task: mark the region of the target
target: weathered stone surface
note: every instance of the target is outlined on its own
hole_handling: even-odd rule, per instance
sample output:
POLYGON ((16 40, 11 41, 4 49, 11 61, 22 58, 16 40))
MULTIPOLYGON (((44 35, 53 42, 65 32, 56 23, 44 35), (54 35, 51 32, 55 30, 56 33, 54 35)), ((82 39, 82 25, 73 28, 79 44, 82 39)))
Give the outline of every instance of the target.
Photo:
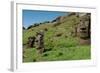
POLYGON ((42 31, 38 32, 37 31, 35 42, 35 46, 39 53, 43 53, 44 49, 44 32, 42 31))
POLYGON ((89 45, 91 42, 91 40, 89 39, 84 40, 86 39, 80 39, 79 41, 81 45, 87 45, 85 44, 89 45))
POLYGON ((91 31, 90 27, 91 23, 90 24, 91 20, 90 22, 90 16, 91 15, 87 14, 85 15, 80 18, 80 22, 77 27, 77 35, 80 39, 80 44, 89 44, 90 42, 90 33, 91 35, 90 29, 91 31))
POLYGON ((35 39, 34 35, 33 37, 29 37, 28 39, 28 43, 27 43, 29 48, 33 48, 35 40, 35 39))

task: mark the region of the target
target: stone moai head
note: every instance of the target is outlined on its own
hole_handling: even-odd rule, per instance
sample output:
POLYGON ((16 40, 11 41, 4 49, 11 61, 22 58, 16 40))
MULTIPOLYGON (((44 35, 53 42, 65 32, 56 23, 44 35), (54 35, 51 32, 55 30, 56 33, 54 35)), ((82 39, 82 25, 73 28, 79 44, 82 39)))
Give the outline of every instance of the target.
POLYGON ((88 15, 84 15, 84 16, 80 18, 80 22, 79 22, 77 30, 78 34, 78 36, 82 39, 89 39, 90 37, 90 17, 88 15))
POLYGON ((36 33, 36 37, 35 42, 36 40, 35 44, 36 48, 39 54, 40 52, 40 54, 43 53, 44 49, 44 31, 40 31, 36 33))
POLYGON ((35 40, 35 39, 34 35, 33 37, 29 37, 28 40, 28 47, 32 48, 34 44, 35 40))

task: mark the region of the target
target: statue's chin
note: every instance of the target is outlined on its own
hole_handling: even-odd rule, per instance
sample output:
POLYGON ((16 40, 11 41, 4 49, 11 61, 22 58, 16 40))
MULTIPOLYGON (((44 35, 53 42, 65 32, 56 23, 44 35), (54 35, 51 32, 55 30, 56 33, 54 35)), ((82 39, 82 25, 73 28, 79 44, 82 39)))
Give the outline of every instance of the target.
POLYGON ((80 33, 79 37, 83 39, 88 39, 89 37, 90 36, 86 33, 80 33))
POLYGON ((85 35, 79 37, 82 39, 89 39, 89 36, 83 36, 85 35))

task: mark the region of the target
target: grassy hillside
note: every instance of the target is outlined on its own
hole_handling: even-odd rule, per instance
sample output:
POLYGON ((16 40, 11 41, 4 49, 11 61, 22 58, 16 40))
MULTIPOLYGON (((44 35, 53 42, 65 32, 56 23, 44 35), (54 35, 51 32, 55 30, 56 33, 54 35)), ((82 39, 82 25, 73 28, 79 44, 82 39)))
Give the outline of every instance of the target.
POLYGON ((54 22, 44 23, 40 24, 39 26, 33 27, 29 29, 23 31, 23 49, 24 51, 23 56, 24 54, 23 62, 28 62, 43 61, 48 61, 63 60, 74 60, 89 59, 91 58, 90 49, 90 45, 81 45, 80 46, 78 37, 76 37, 72 36, 72 35, 71 31, 72 32, 74 27, 79 23, 79 19, 76 15, 73 15, 69 16, 62 16, 61 15, 60 20, 54 22), (37 52, 36 48, 32 47, 34 48, 26 48, 27 40, 28 42, 28 37, 33 36, 34 36, 37 34, 35 33, 41 30, 46 30, 44 34, 45 34, 44 38, 45 52, 42 54, 41 55, 37 53, 37 52))

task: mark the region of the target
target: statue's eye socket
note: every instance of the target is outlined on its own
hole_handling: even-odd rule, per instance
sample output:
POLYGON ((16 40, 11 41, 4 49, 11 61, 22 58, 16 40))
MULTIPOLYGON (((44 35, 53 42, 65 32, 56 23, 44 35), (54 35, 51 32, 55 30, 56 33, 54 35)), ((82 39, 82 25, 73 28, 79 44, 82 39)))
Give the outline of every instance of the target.
POLYGON ((83 19, 80 19, 80 21, 83 21, 83 19))
POLYGON ((79 28, 82 30, 86 30, 86 28, 79 28))

